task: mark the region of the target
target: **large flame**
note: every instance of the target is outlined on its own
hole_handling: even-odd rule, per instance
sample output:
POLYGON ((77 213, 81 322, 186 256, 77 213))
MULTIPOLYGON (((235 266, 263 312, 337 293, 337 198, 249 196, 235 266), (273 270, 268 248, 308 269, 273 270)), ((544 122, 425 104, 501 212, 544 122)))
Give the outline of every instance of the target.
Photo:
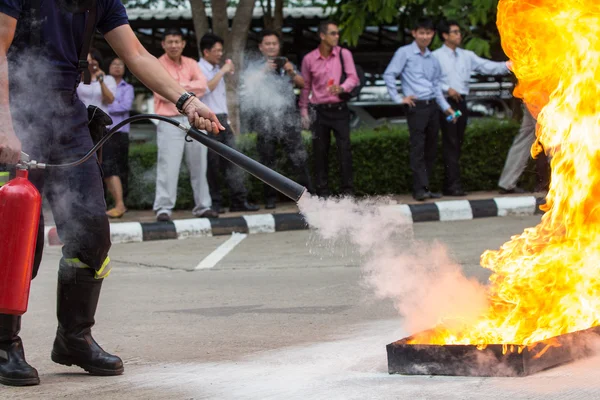
POLYGON ((537 136, 551 156, 552 181, 541 223, 512 238, 497 251, 486 251, 481 258, 482 266, 493 271, 489 289, 489 308, 474 325, 457 329, 444 324, 429 334, 417 336, 411 343, 449 344, 528 344, 562 334, 588 328, 599 324, 600 311, 600 2, 596 0, 500 0, 498 10, 498 25, 504 50, 512 62, 512 68, 519 81, 514 95, 523 99, 538 121, 537 136))

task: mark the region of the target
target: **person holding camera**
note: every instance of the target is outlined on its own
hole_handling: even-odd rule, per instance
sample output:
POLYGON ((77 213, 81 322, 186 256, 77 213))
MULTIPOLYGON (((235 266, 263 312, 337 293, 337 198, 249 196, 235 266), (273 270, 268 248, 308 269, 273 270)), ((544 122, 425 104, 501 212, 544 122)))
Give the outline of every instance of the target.
MULTIPOLYGON (((294 87, 304 88, 304 80, 294 64, 285 57, 280 56, 281 38, 277 32, 266 29, 260 32, 258 48, 262 56, 266 61, 266 73, 263 87, 267 89, 264 94, 271 97, 271 101, 264 101, 265 106, 273 100, 277 101, 276 107, 271 108, 272 113, 266 113, 259 108, 250 117, 252 126, 257 133, 257 149, 261 164, 275 170, 277 144, 281 144, 286 155, 293 165, 299 182, 311 192, 312 186, 307 165, 307 154, 302 141, 300 119, 295 98, 294 87)), ((276 209, 276 192, 270 185, 264 184, 265 209, 276 209)))
POLYGON ((115 79, 111 76, 106 74, 102 69, 103 59, 100 53, 97 49, 90 49, 87 59, 88 63, 88 70, 91 76, 91 83, 87 85, 80 82, 77 88, 77 95, 85 106, 93 105, 98 107, 108 114, 108 106, 114 102, 117 89, 117 84, 115 79))
POLYGON ((303 129, 308 129, 311 125, 311 119, 309 115, 309 101, 314 116, 312 123, 313 145, 316 179, 316 195, 323 197, 329 197, 328 172, 329 163, 328 158, 332 130, 335 136, 341 168, 341 193, 349 195, 354 195, 352 159, 350 139, 350 113, 346 103, 347 95, 355 87, 359 85, 359 80, 351 52, 338 46, 339 38, 339 30, 337 24, 326 20, 319 25, 319 34, 321 41, 319 47, 306 55, 303 60, 301 69, 305 82, 299 101, 302 118, 303 129), (342 83, 341 79, 345 72, 346 78, 342 83))

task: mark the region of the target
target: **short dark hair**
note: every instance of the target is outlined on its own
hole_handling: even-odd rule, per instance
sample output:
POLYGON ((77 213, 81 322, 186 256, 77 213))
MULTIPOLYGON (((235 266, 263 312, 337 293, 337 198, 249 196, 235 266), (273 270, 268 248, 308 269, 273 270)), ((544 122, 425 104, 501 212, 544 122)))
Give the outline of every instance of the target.
POLYGON ((430 18, 422 17, 417 20, 413 26, 413 31, 415 31, 419 29, 425 29, 434 30, 435 32, 435 27, 433 22, 430 18))
POLYGON ((166 40, 166 37, 171 35, 174 36, 180 36, 182 40, 184 40, 184 36, 181 30, 177 28, 167 28, 169 29, 165 29, 162 39, 163 41, 166 40))
POLYGON ((209 32, 202 36, 200 40, 200 50, 202 57, 204 54, 203 55, 204 50, 211 50, 214 46, 215 44, 220 43, 223 47, 224 45, 224 40, 219 36, 213 33, 209 32))
POLYGON ((264 30, 260 31, 258 39, 258 43, 262 43, 265 37, 270 36, 276 36, 279 42, 281 43, 281 39, 280 35, 277 31, 269 29, 262 29, 264 30))
POLYGON ((339 25, 335 22, 331 20, 325 20, 327 21, 323 21, 319 24, 318 31, 320 33, 327 34, 328 28, 329 25, 333 25, 337 26, 339 25))
POLYGON ((446 41, 445 40, 443 36, 444 33, 449 34, 452 26, 456 26, 460 27, 459 23, 457 21, 453 20, 442 20, 438 25, 438 35, 442 42, 446 41))

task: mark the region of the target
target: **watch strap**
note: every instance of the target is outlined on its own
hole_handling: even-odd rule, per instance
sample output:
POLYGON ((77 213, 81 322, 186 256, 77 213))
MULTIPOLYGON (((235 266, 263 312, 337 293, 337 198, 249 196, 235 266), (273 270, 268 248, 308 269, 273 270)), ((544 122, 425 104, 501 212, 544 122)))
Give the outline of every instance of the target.
POLYGON ((180 97, 176 103, 176 107, 178 111, 182 114, 184 113, 183 107, 185 103, 188 99, 192 97, 196 97, 195 93, 189 92, 184 92, 180 97))

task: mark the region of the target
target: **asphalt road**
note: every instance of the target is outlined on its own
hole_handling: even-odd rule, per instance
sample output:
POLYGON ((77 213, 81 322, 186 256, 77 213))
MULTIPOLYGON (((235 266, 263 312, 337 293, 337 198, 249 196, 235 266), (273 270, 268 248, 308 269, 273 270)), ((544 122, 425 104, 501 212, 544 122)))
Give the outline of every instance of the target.
MULTIPOLYGON (((600 397, 599 358, 586 359, 525 378, 473 378, 388 375, 385 345, 406 336, 402 319, 389 300, 378 300, 364 282, 361 258, 348 243, 326 244, 312 231, 300 231, 248 236, 220 259, 213 253, 230 237, 217 237, 117 245, 112 250, 113 274, 106 280, 93 334, 104 348, 121 356, 125 363, 125 375, 118 377, 92 377, 75 367, 65 367, 51 363, 50 352, 55 331, 55 282, 60 249, 55 247, 46 250, 40 274, 33 283, 29 312, 24 317, 22 334, 28 361, 40 371, 41 385, 27 388, 0 387, 0 398, 13 399, 412 399, 588 399, 600 397)), ((479 257, 483 250, 497 248, 513 235, 538 222, 540 216, 481 219, 472 221, 423 223, 414 225, 414 238, 428 242, 438 240, 446 244, 466 275, 485 282, 489 274, 479 266, 479 257)))

